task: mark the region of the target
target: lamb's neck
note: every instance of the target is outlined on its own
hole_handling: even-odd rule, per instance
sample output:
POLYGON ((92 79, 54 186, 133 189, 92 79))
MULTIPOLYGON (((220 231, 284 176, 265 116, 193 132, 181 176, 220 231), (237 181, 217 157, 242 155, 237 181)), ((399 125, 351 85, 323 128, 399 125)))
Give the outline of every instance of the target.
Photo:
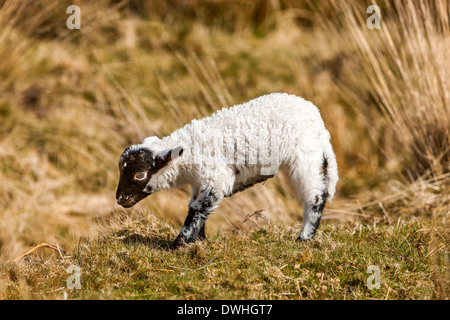
MULTIPOLYGON (((166 189, 180 186, 184 184, 185 176, 182 163, 183 161, 184 153, 183 155, 172 160, 161 172, 158 179, 158 184, 162 189, 166 189)), ((167 149, 174 148, 180 146, 185 146, 185 143, 177 137, 171 136, 166 136, 162 141, 161 146, 163 149, 167 149)))
POLYGON ((167 189, 180 186, 182 183, 182 175, 176 163, 169 163, 166 168, 161 169, 161 173, 157 175, 157 179, 156 184, 159 189, 167 189))

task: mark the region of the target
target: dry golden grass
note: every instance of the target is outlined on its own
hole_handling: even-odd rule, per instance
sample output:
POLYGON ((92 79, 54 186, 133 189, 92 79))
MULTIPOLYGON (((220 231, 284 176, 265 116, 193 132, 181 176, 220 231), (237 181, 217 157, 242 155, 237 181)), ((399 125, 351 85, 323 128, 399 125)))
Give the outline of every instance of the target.
POLYGON ((387 17, 383 22, 383 27, 377 32, 364 27, 366 20, 362 10, 356 13, 351 5, 343 1, 337 2, 338 6, 344 11, 342 22, 350 32, 343 37, 352 47, 359 58, 358 69, 358 82, 361 88, 369 94, 376 104, 365 104, 359 107, 368 117, 368 122, 377 117, 382 119, 381 125, 385 130, 378 127, 376 132, 370 133, 383 141, 381 147, 386 151, 386 156, 394 158, 405 150, 408 156, 412 157, 410 164, 415 179, 418 174, 441 174, 449 171, 450 165, 450 88, 448 82, 450 71, 448 66, 450 49, 449 6, 441 1, 422 1, 405 3, 398 0, 382 2, 382 9, 387 17), (387 14, 396 11, 395 15, 387 14), (380 137, 380 133, 386 135, 380 137))
MULTIPOLYGON (((449 51, 449 5, 437 0, 404 3, 398 0, 380 1, 383 17, 381 30, 368 30, 365 24, 367 5, 336 0, 314 4, 307 1, 156 1, 151 2, 102 0, 82 3, 82 30, 68 30, 65 25, 69 1, 47 2, 4 1, 0 7, 0 260, 6 261, 19 256, 41 241, 56 244, 69 251, 76 248, 79 242, 106 232, 102 227, 125 211, 115 204, 114 193, 118 177, 117 159, 125 147, 150 135, 165 135, 194 118, 203 117, 222 107, 242 102, 268 92, 287 92, 305 97, 317 105, 331 134, 340 172, 337 199, 325 209, 324 221, 335 225, 377 220, 388 224, 398 218, 423 220, 430 224, 430 251, 443 245, 448 237, 450 124, 449 51)), ((262 222, 293 224, 299 221, 302 210, 283 174, 273 179, 226 200, 208 223, 208 235, 230 231, 244 236, 249 229, 261 227, 252 222, 240 223, 257 212, 262 222)), ((136 210, 155 216, 178 228, 185 218, 189 189, 162 192, 143 202, 136 210)), ((448 263, 448 247, 429 257, 438 297, 446 297, 445 267, 448 263)))

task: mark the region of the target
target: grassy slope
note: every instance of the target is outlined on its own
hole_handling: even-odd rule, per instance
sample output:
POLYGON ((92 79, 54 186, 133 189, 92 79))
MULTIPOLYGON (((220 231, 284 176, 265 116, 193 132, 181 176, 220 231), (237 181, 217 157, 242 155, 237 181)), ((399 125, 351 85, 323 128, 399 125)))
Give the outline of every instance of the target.
MULTIPOLYGON (((99 236, 80 241, 71 252, 42 249, 16 262, 0 262, 0 297, 9 299, 310 299, 448 299, 450 286, 448 245, 450 241, 448 214, 450 204, 449 189, 444 180, 411 185, 402 196, 392 194, 387 198, 364 202, 359 208, 360 214, 345 224, 340 217, 333 219, 330 209, 325 216, 316 238, 309 242, 295 242, 301 225, 297 223, 282 224, 263 212, 254 212, 234 221, 231 228, 214 228, 207 223, 207 240, 175 250, 168 248, 180 228, 141 208, 132 212, 117 212, 101 222, 102 228, 99 236), (65 270, 73 265, 81 268, 81 290, 69 289, 67 283, 70 276, 65 270), (367 268, 372 265, 380 267, 381 288, 370 290, 366 285, 369 275, 367 268), (382 213, 378 208, 384 203, 382 213)), ((220 221, 221 209, 214 218, 220 221)), ((340 208, 346 208, 341 202, 340 208)))

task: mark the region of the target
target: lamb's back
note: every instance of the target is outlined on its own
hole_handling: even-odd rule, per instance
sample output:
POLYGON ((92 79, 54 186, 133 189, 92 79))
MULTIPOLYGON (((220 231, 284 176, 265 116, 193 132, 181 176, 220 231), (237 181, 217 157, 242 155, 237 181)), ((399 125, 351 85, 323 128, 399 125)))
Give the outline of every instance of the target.
POLYGON ((273 93, 256 98, 245 103, 221 109, 210 116, 199 120, 195 119, 189 124, 173 133, 172 136, 175 140, 182 140, 186 141, 203 140, 220 136, 220 138, 225 144, 230 143, 234 144, 237 138, 250 145, 256 145, 271 138, 279 134, 280 138, 284 140, 300 139, 305 132, 310 131, 322 130, 324 126, 318 110, 312 103, 300 97, 284 93, 273 93))

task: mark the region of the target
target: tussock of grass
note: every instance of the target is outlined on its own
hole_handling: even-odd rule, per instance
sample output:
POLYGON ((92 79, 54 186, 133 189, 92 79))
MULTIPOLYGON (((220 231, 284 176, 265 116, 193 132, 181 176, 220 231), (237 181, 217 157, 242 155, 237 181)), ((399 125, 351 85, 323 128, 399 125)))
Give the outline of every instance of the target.
POLYGON ((121 224, 123 229, 111 227, 110 232, 98 238, 78 245, 70 257, 30 257, 18 264, 2 264, 2 298, 73 299, 99 298, 156 299, 371 299, 428 299, 437 298, 433 281, 433 276, 429 261, 435 252, 430 252, 430 229, 426 223, 397 221, 391 224, 379 223, 345 225, 325 224, 313 242, 295 242, 299 226, 267 225, 242 235, 225 235, 217 233, 205 241, 199 242, 174 251, 168 248, 170 242, 176 235, 176 230, 166 223, 151 216, 136 216, 121 224), (81 267, 81 289, 67 289, 66 282, 69 276, 65 271, 71 264, 81 267), (368 289, 367 280, 370 275, 366 269, 373 264, 380 268, 381 280, 380 289, 368 289))

